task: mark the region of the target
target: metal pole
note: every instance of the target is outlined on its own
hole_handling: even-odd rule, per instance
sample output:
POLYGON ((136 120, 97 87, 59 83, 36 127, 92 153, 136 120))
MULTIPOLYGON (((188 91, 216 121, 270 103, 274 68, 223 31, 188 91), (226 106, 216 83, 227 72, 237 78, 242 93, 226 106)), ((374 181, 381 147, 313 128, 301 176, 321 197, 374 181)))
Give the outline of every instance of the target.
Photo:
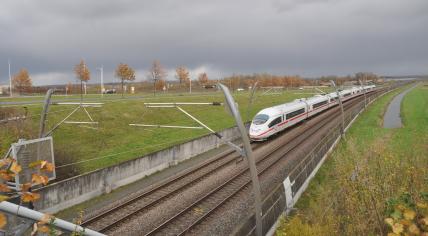
POLYGON ((216 132, 197 119, 193 116, 180 107, 178 106, 175 107, 185 114, 195 121, 202 126, 208 130, 213 133, 217 133, 216 132))
POLYGON ((46 94, 45 99, 44 106, 41 114, 40 125, 39 134, 39 138, 41 138, 45 137, 44 133, 46 117, 49 109, 50 101, 51 97, 55 90, 53 89, 49 89, 46 94))
MULTIPOLYGON (((41 221, 45 216, 45 214, 34 210, 5 201, 0 203, 0 210, 2 211, 28 219, 36 221, 41 221)), ((83 235, 94 236, 103 236, 105 235, 93 230, 86 228, 80 226, 54 217, 52 224, 57 227, 64 230, 69 232, 73 232, 82 233, 83 235)))
POLYGON ((189 78, 189 85, 190 83, 189 89, 190 87, 189 93, 192 93, 192 80, 193 79, 189 78))
POLYGON ((14 96, 12 94, 12 82, 11 71, 11 67, 10 60, 8 60, 8 67, 9 75, 10 89, 9 87, 10 93, 10 97, 14 96))
POLYGON ((341 133, 343 137, 344 135, 345 124, 344 117, 344 113, 343 104, 338 90, 333 80, 330 80, 331 83, 334 88, 335 88, 337 96, 338 96, 338 99, 341 110, 342 118, 342 122, 341 133))
POLYGON ((57 128, 63 123, 73 114, 79 109, 82 107, 80 106, 77 107, 67 116, 61 121, 52 128, 49 132, 44 135, 47 136, 51 135, 56 128, 57 128))
POLYGON ((362 86, 362 88, 364 92, 364 107, 368 106, 367 105, 366 96, 366 89, 364 87, 364 85, 363 85, 361 80, 359 79, 357 80, 359 81, 361 88, 362 86))
POLYGON ((101 91, 101 95, 103 98, 104 90, 103 75, 103 65, 97 69, 101 70, 100 71, 101 83, 100 81, 101 85, 101 89, 100 87, 101 91))
POLYGON ((316 87, 313 88, 316 90, 317 90, 323 94, 326 94, 324 91, 316 87))
POLYGON ((236 106, 233 97, 232 97, 228 88, 222 84, 218 83, 223 92, 226 99, 227 104, 234 118, 240 132, 243 143, 245 157, 246 157, 250 168, 250 172, 252 180, 254 197, 255 197, 256 224, 256 230, 258 236, 263 236, 262 225, 262 206, 260 185, 258 177, 258 173, 255 162, 255 159, 253 155, 251 146, 247 131, 242 121, 239 111, 236 106))

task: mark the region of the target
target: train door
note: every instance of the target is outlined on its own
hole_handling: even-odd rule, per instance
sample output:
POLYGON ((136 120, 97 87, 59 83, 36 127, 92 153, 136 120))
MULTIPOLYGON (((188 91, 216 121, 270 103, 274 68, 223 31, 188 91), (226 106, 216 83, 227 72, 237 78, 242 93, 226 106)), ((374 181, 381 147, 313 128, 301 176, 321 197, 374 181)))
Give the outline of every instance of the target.
POLYGON ((281 127, 279 127, 278 123, 279 125, 282 121, 282 115, 278 117, 271 121, 271 123, 269 123, 268 127, 271 128, 273 128, 275 132, 275 133, 279 131, 280 131, 281 127))

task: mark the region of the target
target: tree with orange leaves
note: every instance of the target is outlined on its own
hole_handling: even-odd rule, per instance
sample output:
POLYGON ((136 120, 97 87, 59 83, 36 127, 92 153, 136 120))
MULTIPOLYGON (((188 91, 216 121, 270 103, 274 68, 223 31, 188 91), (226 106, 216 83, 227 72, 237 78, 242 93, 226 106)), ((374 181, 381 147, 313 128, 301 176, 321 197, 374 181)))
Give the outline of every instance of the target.
POLYGON ((83 59, 82 59, 79 64, 78 64, 74 67, 74 71, 77 78, 80 80, 81 84, 81 90, 80 88, 81 95, 81 99, 83 99, 83 82, 86 82, 90 80, 90 72, 88 68, 83 59))
POLYGON ((124 94, 124 82, 127 81, 134 81, 135 79, 135 70, 126 64, 120 63, 117 67, 115 72, 115 76, 121 80, 122 94, 122 98, 124 94))
POLYGON ((15 75, 14 76, 12 80, 13 87, 21 94, 22 94, 22 92, 27 90, 32 87, 32 81, 30 77, 27 69, 23 68, 15 75))
POLYGON ((189 72, 186 67, 182 66, 180 66, 176 68, 176 77, 179 81, 180 84, 185 83, 187 83, 190 79, 189 72))

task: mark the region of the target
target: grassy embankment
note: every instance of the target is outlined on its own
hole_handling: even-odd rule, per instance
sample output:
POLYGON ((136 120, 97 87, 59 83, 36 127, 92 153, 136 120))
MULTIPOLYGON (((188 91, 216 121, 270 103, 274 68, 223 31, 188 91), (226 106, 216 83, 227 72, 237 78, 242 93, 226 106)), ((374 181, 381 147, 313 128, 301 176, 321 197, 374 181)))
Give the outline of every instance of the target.
MULTIPOLYGON (((198 95, 160 96, 126 100, 116 99, 118 95, 108 96, 104 99, 105 105, 101 108, 87 108, 95 121, 99 121, 99 125, 95 129, 69 124, 62 125, 55 131, 53 136, 56 162, 57 166, 73 162, 83 161, 94 158, 101 158, 91 161, 69 167, 56 170, 71 175, 88 171, 108 166, 131 159, 207 134, 208 130, 150 128, 132 127, 127 124, 134 123, 180 125, 195 126, 198 125, 176 109, 145 108, 142 102, 209 102, 218 101, 223 102, 224 98, 221 93, 207 93, 198 95)), ((0 128, 0 153, 5 153, 10 144, 17 141, 18 137, 29 138, 37 134, 42 105, 27 106, 31 120, 23 124, 11 122, 6 126, 0 128)), ((235 98, 239 105, 240 111, 244 119, 248 120, 262 108, 286 102, 296 98, 310 95, 297 94, 302 92, 297 90, 296 93, 287 92, 280 95, 266 95, 262 96, 260 91, 253 104, 247 118, 248 92, 235 93, 235 98)), ((223 106, 182 106, 187 111, 215 130, 220 130, 234 125, 233 119, 225 111, 223 106)), ((47 122, 48 130, 62 119, 76 107, 74 106, 51 106, 47 122)), ((79 111, 69 120, 87 121, 84 111, 79 111)), ((7 109, 23 110, 20 106, 7 109)), ((90 96, 84 101, 93 101, 90 96)), ((60 100, 64 97, 56 97, 60 100)))
POLYGON ((403 89, 389 94, 381 98, 369 107, 356 121, 347 134, 347 141, 342 141, 320 170, 296 205, 297 210, 289 217, 283 219, 280 227, 277 231, 277 235, 385 235, 389 232, 401 233, 406 232, 416 233, 428 228, 428 208, 428 86, 419 86, 407 94, 403 101, 401 110, 403 119, 404 127, 397 129, 382 129, 383 115, 389 101, 403 89), (351 178, 353 172, 357 174, 351 178))

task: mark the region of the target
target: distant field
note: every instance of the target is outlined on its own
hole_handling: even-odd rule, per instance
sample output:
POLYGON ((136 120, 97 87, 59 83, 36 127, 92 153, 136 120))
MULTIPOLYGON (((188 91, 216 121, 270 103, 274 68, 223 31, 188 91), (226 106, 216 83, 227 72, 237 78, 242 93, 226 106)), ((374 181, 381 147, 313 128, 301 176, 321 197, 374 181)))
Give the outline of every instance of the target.
MULTIPOLYGON (((127 124, 132 123, 160 124, 194 126, 198 125, 175 109, 145 108, 143 102, 211 102, 216 101, 223 102, 224 98, 221 92, 214 93, 175 95, 151 96, 126 100, 120 99, 120 95, 109 95, 99 102, 106 102, 102 108, 87 108, 95 120, 100 122, 98 127, 94 125, 95 129, 69 124, 63 124, 54 133, 54 144, 57 166, 69 163, 82 161, 95 158, 99 159, 82 163, 71 167, 57 169, 61 172, 74 173, 81 173, 112 165, 150 153, 178 143, 181 143, 199 136, 207 134, 207 130, 152 128, 132 127, 127 124)), ((293 92, 286 92, 280 95, 264 95, 260 92, 255 96, 255 100, 247 115, 249 96, 248 92, 235 93, 234 97, 238 103, 242 118, 249 121, 257 112, 263 108, 289 101, 297 98, 311 96, 310 91, 295 91, 293 92), (295 94, 295 92, 302 92, 308 94, 295 94)), ((186 110, 215 130, 221 130, 234 125, 232 118, 227 114, 222 106, 181 106, 186 110)), ((54 125, 63 119, 76 106, 58 106, 52 105, 48 119, 48 130, 54 125)), ((42 105, 28 106, 31 119, 30 130, 34 135, 38 129, 41 109, 42 105)), ((15 142, 17 137, 12 135, 8 132, 0 132, 1 137, 0 153, 5 153, 11 142, 15 142)), ((68 119, 75 121, 87 121, 83 110, 68 119)), ((84 101, 94 101, 94 99, 86 97, 84 101)), ((13 108, 19 110, 21 106, 13 108)), ((62 96, 54 99, 62 99, 62 96)))
MULTIPOLYGON (((402 104, 402 112, 404 127, 397 129, 386 129, 382 128, 383 115, 387 105, 394 95, 404 90, 404 88, 383 97, 370 106, 368 110, 359 117, 346 135, 346 142, 341 142, 338 147, 321 168, 310 185, 296 205, 297 211, 290 217, 283 221, 276 235, 381 235, 392 231, 383 219, 390 217, 392 212, 396 211, 398 205, 412 209, 416 202, 422 201, 423 195, 428 193, 427 181, 428 177, 428 145, 428 87, 419 86, 406 95, 402 104), (352 172, 357 173, 352 181, 352 172)), ((398 220, 401 213, 397 215, 398 220)))
MULTIPOLYGON (((121 93, 111 94, 104 94, 103 96, 100 94, 91 94, 83 95, 83 99, 86 101, 105 101, 125 99, 148 98, 166 97, 185 96, 192 96, 207 95, 219 93, 218 91, 198 91, 190 93, 186 92, 184 93, 176 92, 157 92, 155 97, 153 95, 153 93, 146 93, 124 94, 124 97, 122 97, 121 93)), ((27 96, 5 97, 0 97, 0 105, 6 106, 10 104, 8 103, 19 102, 19 103, 26 102, 30 103, 37 102, 44 102, 44 95, 37 95, 35 96, 27 96)), ((52 101, 59 100, 80 100, 81 97, 80 94, 62 95, 57 95, 56 94, 52 95, 52 101)), ((301 90, 295 88, 293 89, 287 89, 283 92, 302 94, 303 93, 318 93, 319 91, 313 89, 309 89, 301 90)), ((330 92, 333 90, 330 88, 322 88, 322 91, 330 92)), ((258 89, 259 93, 263 93, 263 89, 258 89)), ((238 93, 248 93, 247 91, 235 92, 238 93)))
MULTIPOLYGON (((44 101, 44 95, 39 95, 35 96, 28 96, 6 97, 0 97, 0 104, 4 104, 12 102, 40 102, 44 101)), ((104 94, 103 96, 100 94, 91 94, 83 95, 83 99, 87 101, 100 100, 107 100, 105 101, 113 100, 122 99, 122 95, 119 93, 114 94, 104 94)), ((64 95, 57 95, 55 94, 51 96, 53 100, 80 100, 81 97, 80 94, 64 95)), ((153 97, 153 93, 138 93, 134 94, 125 94, 123 98, 126 98, 153 97)), ((186 93, 168 93, 158 92, 155 97, 165 97, 172 96, 189 95, 186 93)), ((195 92, 191 95, 208 94, 213 92, 206 92, 202 93, 195 92)))

